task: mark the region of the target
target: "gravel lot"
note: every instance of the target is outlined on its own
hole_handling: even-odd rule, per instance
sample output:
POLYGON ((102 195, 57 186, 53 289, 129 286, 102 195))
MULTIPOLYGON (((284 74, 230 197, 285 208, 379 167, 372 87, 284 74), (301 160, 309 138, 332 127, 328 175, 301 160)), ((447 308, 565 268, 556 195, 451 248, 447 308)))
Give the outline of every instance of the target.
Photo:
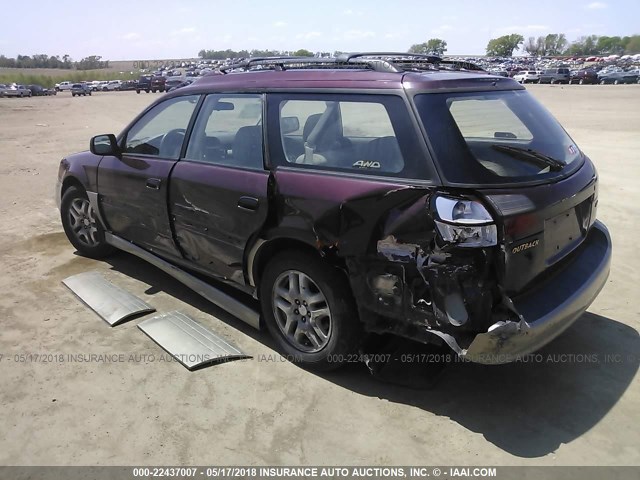
POLYGON ((610 228, 614 242, 613 266, 608 285, 590 309, 575 325, 541 352, 545 360, 494 367, 457 363, 449 367, 433 389, 420 389, 391 385, 371 377, 363 365, 353 365, 341 372, 318 376, 279 360, 266 333, 256 333, 153 268, 123 253, 101 262, 78 257, 63 235, 52 195, 59 161, 67 153, 87 149, 90 135, 119 131, 157 95, 122 92, 72 98, 70 94, 26 99, 0 99, 0 255, 1 261, 0 334, 0 465, 253 464, 640 465, 640 383, 637 376, 640 359, 638 289, 640 262, 638 252, 640 189, 640 86, 529 86, 529 90, 551 110, 598 167, 601 178, 599 216, 610 228), (164 312, 179 308, 222 334, 255 358, 188 372, 136 328, 137 319, 111 329, 61 285, 63 277, 94 269, 164 312), (80 361, 78 354, 124 356, 124 361, 80 361), (78 361, 65 361, 73 354, 78 361))

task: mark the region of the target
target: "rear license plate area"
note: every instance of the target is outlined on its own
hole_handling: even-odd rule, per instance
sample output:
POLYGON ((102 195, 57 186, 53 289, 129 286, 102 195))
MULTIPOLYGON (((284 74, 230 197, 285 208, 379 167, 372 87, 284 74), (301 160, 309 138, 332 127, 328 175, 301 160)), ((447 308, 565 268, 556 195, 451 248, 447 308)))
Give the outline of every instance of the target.
POLYGON ((583 219, 578 217, 576 208, 572 208, 554 217, 545 220, 544 234, 545 242, 545 257, 548 265, 554 264, 573 250, 582 242, 584 236, 583 219))

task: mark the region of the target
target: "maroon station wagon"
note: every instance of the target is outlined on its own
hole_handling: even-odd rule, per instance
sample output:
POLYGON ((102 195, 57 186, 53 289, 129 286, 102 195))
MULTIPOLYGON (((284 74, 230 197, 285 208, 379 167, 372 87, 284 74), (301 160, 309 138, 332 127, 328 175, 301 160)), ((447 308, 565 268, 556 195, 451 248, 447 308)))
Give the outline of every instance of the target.
POLYGON ((98 259, 119 248, 151 262, 256 328, 267 327, 282 351, 303 366, 326 370, 341 365, 369 334, 393 334, 424 343, 445 344, 466 360, 492 364, 510 362, 547 344, 581 316, 604 286, 609 270, 612 245, 607 229, 596 219, 599 180, 593 164, 558 123, 521 85, 509 78, 492 76, 471 64, 418 55, 373 53, 344 55, 336 58, 262 58, 243 61, 156 100, 118 135, 100 135, 90 140, 90 151, 71 155, 60 162, 57 196, 62 223, 70 241, 81 254, 98 259), (228 283, 260 300, 260 313, 216 287, 228 283))

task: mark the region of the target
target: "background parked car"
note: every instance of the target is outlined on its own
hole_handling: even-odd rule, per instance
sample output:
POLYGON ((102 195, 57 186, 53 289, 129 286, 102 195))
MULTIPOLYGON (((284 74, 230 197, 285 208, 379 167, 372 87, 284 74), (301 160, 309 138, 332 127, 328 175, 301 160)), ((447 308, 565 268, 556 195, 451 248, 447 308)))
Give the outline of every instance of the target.
POLYGON ((57 84, 55 84, 55 88, 57 91, 61 91, 70 90, 72 85, 72 82, 66 81, 64 81, 57 84))
POLYGON ((610 72, 612 73, 602 74, 599 77, 599 84, 624 84, 637 83, 639 78, 637 73, 631 72, 610 72))
POLYGON ((4 84, 0 84, 0 98, 4 97, 5 96, 5 92, 8 88, 8 86, 4 84))
POLYGON ((107 84, 103 86, 103 91, 114 91, 119 90, 121 89, 122 81, 120 80, 114 80, 107 82, 107 84))
POLYGON ((22 97, 31 97, 32 95, 31 91, 23 85, 17 84, 11 84, 5 91, 5 96, 22 97))
POLYGON ((537 71, 529 70, 531 71, 521 71, 513 76, 513 79, 521 83, 530 83, 537 82, 540 77, 537 71))
POLYGON ((31 92, 33 97, 34 96, 43 96, 47 95, 46 90, 45 88, 40 85, 35 84, 33 85, 28 85, 27 89, 28 88, 31 92))
POLYGON ((592 69, 581 69, 583 70, 572 71, 570 75, 569 83, 571 84, 576 83, 581 84, 594 84, 598 83, 598 75, 596 71, 592 69))
POLYGON ((135 90, 137 86, 137 81, 133 80, 122 81, 119 91, 126 91, 135 90))
POLYGON ((77 84, 73 84, 71 88, 71 92, 72 96, 81 96, 79 95, 85 96, 87 95, 91 96, 91 88, 88 84, 82 83, 75 83, 77 84))
POLYGON ((563 67, 559 68, 554 68, 545 70, 541 76, 538 83, 550 83, 548 84, 563 83, 568 84, 570 80, 570 72, 569 68, 563 67))

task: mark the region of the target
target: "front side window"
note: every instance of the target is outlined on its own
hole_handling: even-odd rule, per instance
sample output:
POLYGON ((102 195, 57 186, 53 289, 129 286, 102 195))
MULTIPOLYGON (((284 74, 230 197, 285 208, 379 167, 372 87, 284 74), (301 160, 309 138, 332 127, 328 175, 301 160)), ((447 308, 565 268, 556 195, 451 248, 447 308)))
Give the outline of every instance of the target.
POLYGON ((415 101, 419 114, 436 155, 436 160, 446 180, 453 183, 468 184, 502 184, 543 180, 570 173, 583 156, 573 141, 551 114, 525 90, 509 91, 427 94, 416 95, 415 101))
POLYGON ((199 98, 196 94, 190 96, 176 97, 163 102, 154 107, 135 123, 127 133, 123 153, 148 155, 171 159, 178 159, 184 140, 186 130, 199 98))
POLYGON ((262 96, 252 94, 216 94, 207 96, 198 115, 189 142, 185 156, 186 160, 196 161, 221 165, 263 170, 262 96))
POLYGON ((297 96, 273 95, 270 104, 277 110, 280 133, 278 141, 282 150, 283 165, 394 176, 421 176, 426 169, 424 156, 419 151, 414 130, 404 103, 400 97, 388 95, 301 95, 297 96))

